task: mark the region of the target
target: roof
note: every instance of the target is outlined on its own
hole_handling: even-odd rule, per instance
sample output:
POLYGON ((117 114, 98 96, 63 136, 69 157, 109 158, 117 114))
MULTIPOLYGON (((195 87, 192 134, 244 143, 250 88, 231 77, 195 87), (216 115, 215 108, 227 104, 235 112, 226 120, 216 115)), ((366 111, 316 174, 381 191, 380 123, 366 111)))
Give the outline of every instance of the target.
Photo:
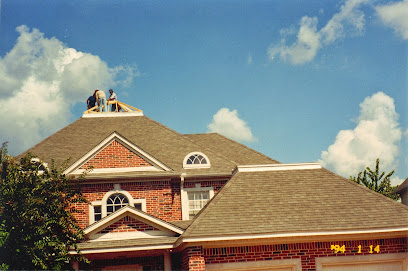
POLYGON ((217 133, 208 133, 206 134, 186 134, 185 136, 190 139, 197 144, 201 146, 205 146, 222 156, 238 165, 270 164, 276 164, 280 162, 271 158, 248 147, 228 138, 217 133))
POLYGON ((145 116, 128 116, 126 117, 115 117, 81 118, 62 129, 15 158, 20 159, 27 151, 37 156, 45 162, 50 163, 52 158, 59 166, 70 157, 67 168, 83 157, 114 132, 119 134, 138 147, 176 172, 201 173, 199 172, 212 173, 231 172, 236 167, 237 163, 241 163, 247 159, 252 163, 276 163, 276 161, 242 145, 216 134, 200 135, 183 135, 145 116), (201 152, 207 155, 211 162, 211 169, 183 169, 182 164, 184 157, 191 152, 201 152))
POLYGON ((357 230, 408 227, 408 207, 337 175, 325 169, 286 170, 251 172, 238 172, 206 206, 182 235, 183 238, 270 234, 317 232, 350 231, 357 230))
POLYGON ((406 179, 405 180, 405 181, 401 183, 395 191, 394 193, 400 193, 404 190, 408 188, 408 178, 406 179))
POLYGON ((178 237, 161 237, 157 238, 145 238, 125 239, 119 240, 97 241, 90 241, 79 243, 77 244, 82 253, 90 253, 94 250, 100 249, 107 250, 117 248, 121 248, 130 247, 135 250, 139 247, 158 246, 168 245, 171 248, 178 237))

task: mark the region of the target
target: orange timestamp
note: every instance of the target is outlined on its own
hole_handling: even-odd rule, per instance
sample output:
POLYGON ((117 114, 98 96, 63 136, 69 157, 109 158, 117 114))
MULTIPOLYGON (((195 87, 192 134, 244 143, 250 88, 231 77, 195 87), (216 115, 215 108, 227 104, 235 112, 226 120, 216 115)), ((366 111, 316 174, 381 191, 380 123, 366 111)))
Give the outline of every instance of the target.
MULTIPOLYGON (((331 250, 333 250, 335 254, 336 253, 345 253, 346 249, 345 245, 339 246, 341 245, 331 245, 331 250)), ((380 253, 380 246, 378 245, 374 247, 374 245, 370 245, 368 249, 369 254, 370 253, 375 253, 373 252, 380 253)), ((362 245, 358 245, 358 249, 357 253, 362 253, 362 245)))

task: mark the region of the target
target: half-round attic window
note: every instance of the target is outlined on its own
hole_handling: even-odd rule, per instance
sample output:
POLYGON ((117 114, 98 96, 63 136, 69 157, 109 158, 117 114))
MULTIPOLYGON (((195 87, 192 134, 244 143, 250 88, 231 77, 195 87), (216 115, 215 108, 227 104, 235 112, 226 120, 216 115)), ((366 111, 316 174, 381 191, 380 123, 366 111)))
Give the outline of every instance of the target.
POLYGON ((200 152, 192 152, 185 157, 183 161, 183 168, 210 168, 210 162, 207 156, 204 154, 200 152))

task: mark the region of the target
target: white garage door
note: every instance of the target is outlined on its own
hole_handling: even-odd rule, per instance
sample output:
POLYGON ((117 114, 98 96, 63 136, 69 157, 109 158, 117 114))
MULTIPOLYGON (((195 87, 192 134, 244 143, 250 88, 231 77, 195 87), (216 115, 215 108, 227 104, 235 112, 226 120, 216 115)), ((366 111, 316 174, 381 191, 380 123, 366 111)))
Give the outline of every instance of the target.
POLYGON ((407 265, 408 257, 407 253, 396 253, 394 254, 386 254, 370 255, 354 256, 334 257, 316 258, 316 270, 319 271, 406 271, 408 267, 407 265))
POLYGON ((242 262, 227 263, 213 264, 206 264, 206 270, 228 271, 252 271, 256 270, 260 271, 264 271, 268 270, 273 271, 302 271, 301 264, 301 258, 297 259, 273 260, 242 262))
POLYGON ((402 262, 391 262, 387 263, 379 263, 353 264, 349 265, 327 266, 323 266, 322 271, 403 271, 407 270, 403 268, 402 262))

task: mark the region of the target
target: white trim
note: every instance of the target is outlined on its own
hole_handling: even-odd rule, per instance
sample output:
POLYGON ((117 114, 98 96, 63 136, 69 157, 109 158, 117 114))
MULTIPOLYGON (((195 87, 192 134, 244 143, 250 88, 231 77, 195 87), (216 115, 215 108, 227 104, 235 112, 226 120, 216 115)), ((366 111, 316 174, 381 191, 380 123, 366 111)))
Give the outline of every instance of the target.
POLYGON ((339 257, 316 257, 316 271, 322 271, 324 267, 337 266, 335 267, 342 266, 353 265, 370 264, 393 263, 400 263, 403 270, 408 270, 408 253, 389 253, 387 254, 383 254, 361 255, 345 256, 339 257))
MULTIPOLYGON (((129 247, 110 248, 92 249, 81 249, 81 254, 100 253, 119 252, 139 251, 146 250, 156 250, 169 249, 173 249, 175 245, 146 245, 148 246, 144 246, 136 247, 135 246, 129 247)), ((70 251, 70 254, 77 254, 76 251, 70 251)))
POLYGON ((183 160, 183 168, 188 169, 206 168, 210 168, 211 166, 210 160, 208 158, 204 153, 200 152, 190 152, 183 160), (204 157, 205 158, 207 163, 205 164, 187 164, 187 160, 194 155, 200 155, 204 157))
POLYGON ((84 113, 82 116, 82 118, 92 118, 111 117, 129 117, 140 116, 144 116, 143 111, 139 111, 141 112, 107 112, 89 113, 84 113))
POLYGON ((107 241, 110 240, 124 240, 135 239, 144 238, 142 239, 149 238, 174 237, 174 235, 169 232, 165 232, 156 230, 146 230, 148 231, 144 231, 122 232, 118 232, 100 233, 96 233, 89 236, 89 242, 107 241))
POLYGON ((209 200, 211 200, 214 195, 214 188, 212 187, 201 187, 201 183, 196 183, 194 188, 184 188, 184 185, 181 185, 180 189, 181 191, 181 195, 182 215, 182 220, 189 220, 189 207, 188 196, 188 192, 196 192, 209 191, 209 200))
POLYGON ((216 237, 187 237, 182 239, 182 243, 196 242, 215 241, 228 241, 232 240, 253 239, 277 238, 290 237, 297 237, 320 236, 325 236, 329 235, 333 236, 340 235, 346 235, 350 234, 354 235, 361 234, 386 233, 406 231, 408 232, 408 227, 400 227, 398 228, 372 229, 368 230, 356 230, 334 231, 323 231, 315 232, 293 233, 284 233, 268 234, 264 234, 236 235, 216 237))
POLYGON ((302 271, 301 258, 295 258, 293 259, 288 259, 266 260, 255 261, 243 262, 234 262, 220 263, 206 264, 205 267, 206 270, 218 270, 222 271, 223 270, 274 270, 278 269, 279 270, 283 268, 291 268, 292 271, 302 271))
MULTIPOLYGON (((112 142, 116 140, 123 145, 138 154, 143 158, 158 168, 158 170, 171 171, 171 169, 135 145, 114 131, 112 134, 105 139, 99 144, 87 153, 68 168, 64 172, 65 175, 72 173, 76 174, 80 174, 83 172, 77 171, 81 166, 91 159, 102 150, 112 142)), ((113 168, 111 171, 107 171, 107 173, 115 172, 113 168)))
POLYGON ((237 166, 235 170, 235 171, 242 172, 250 172, 271 171, 292 170, 317 169, 321 169, 322 168, 321 163, 315 162, 311 163, 302 163, 280 164, 276 164, 254 165, 245 165, 237 166))
POLYGON ((179 234, 182 234, 184 231, 168 223, 166 223, 161 220, 154 217, 150 216, 143 212, 132 208, 128 206, 126 206, 113 213, 107 217, 89 226, 88 228, 84 229, 84 234, 91 234, 95 232, 99 232, 100 230, 125 216, 129 214, 133 216, 137 219, 142 219, 141 222, 148 221, 154 227, 158 228, 160 227, 179 234))
MULTIPOLYGON (((94 169, 86 175, 100 174, 103 173, 124 173, 131 172, 158 171, 163 171, 153 166, 142 166, 140 167, 136 167, 116 168, 102 168, 94 169)), ((78 169, 74 171, 70 174, 81 174, 87 171, 88 170, 82 169, 78 169)))

